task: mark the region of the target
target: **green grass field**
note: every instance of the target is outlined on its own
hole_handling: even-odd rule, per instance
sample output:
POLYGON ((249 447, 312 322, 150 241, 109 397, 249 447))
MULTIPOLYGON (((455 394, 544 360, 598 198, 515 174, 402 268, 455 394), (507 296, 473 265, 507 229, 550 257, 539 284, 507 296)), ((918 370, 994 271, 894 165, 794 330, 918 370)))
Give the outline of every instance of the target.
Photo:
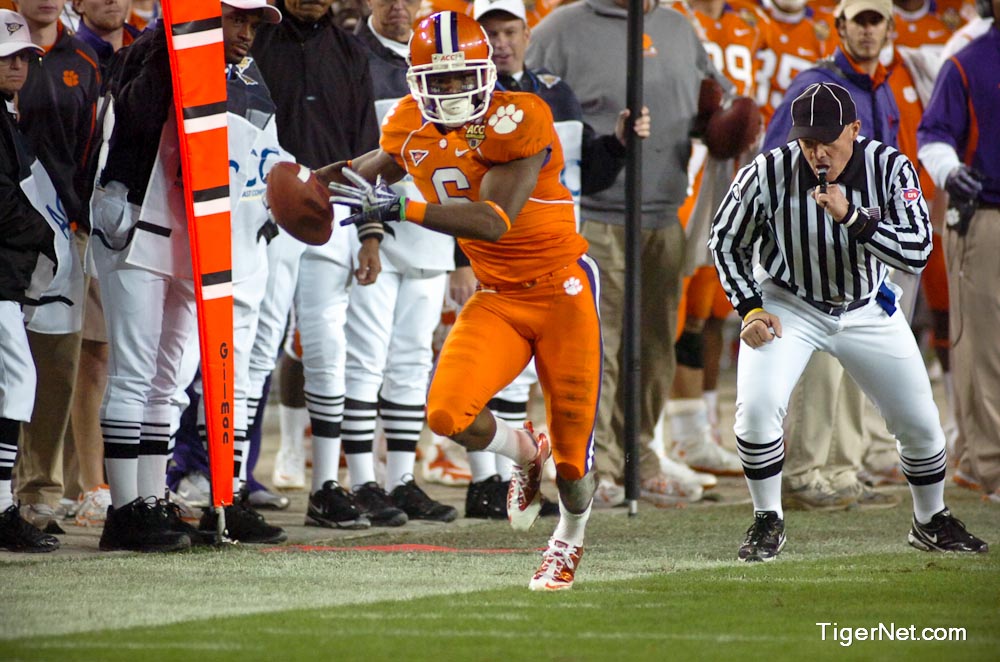
POLYGON ((789 541, 779 560, 769 564, 745 565, 733 560, 751 516, 748 505, 700 505, 668 511, 643 506, 635 519, 620 511, 597 511, 591 519, 586 550, 573 591, 538 595, 525 588, 553 522, 541 520, 530 533, 515 534, 502 522, 459 521, 455 526, 418 525, 360 535, 335 535, 312 529, 312 543, 340 548, 406 544, 476 551, 304 551, 296 547, 262 549, 244 546, 171 555, 95 554, 19 558, 0 562, 0 660, 428 660, 562 660, 839 659, 1000 660, 1000 510, 963 490, 948 488, 947 501, 971 529, 996 547, 990 554, 971 557, 925 554, 908 547, 909 506, 881 511, 785 514, 789 541), (818 622, 836 623, 838 628, 916 627, 965 627, 965 641, 858 641, 843 647, 828 630, 825 642, 818 622))

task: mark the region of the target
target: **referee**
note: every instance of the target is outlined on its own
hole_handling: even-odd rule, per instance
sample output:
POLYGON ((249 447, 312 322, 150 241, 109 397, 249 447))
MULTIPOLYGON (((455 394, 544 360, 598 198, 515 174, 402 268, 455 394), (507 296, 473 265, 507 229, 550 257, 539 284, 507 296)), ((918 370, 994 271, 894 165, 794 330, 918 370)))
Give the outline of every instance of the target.
POLYGON ((884 143, 861 137, 855 104, 844 86, 818 82, 806 88, 791 106, 792 124, 786 145, 761 155, 739 171, 714 220, 709 244, 729 299, 743 319, 738 369, 735 435, 756 515, 737 557, 746 562, 772 560, 786 543, 780 491, 783 454, 782 423, 790 393, 814 350, 835 356, 878 407, 898 442, 903 470, 915 505, 909 544, 926 551, 987 552, 987 544, 969 533, 944 505, 945 441, 923 361, 913 335, 896 305, 898 287, 886 279, 889 267, 918 274, 932 249, 929 217, 914 168, 904 155, 884 143), (754 252, 759 240, 759 254, 755 270, 754 252))

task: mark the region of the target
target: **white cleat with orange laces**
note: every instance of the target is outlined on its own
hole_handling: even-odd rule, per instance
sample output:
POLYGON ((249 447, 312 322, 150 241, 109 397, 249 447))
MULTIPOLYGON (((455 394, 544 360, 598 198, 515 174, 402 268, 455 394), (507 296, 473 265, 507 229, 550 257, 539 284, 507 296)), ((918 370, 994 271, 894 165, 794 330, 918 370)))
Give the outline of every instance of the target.
POLYGON ((530 435, 538 451, 533 459, 523 465, 514 465, 508 490, 507 501, 508 519, 513 529, 525 531, 531 527, 539 515, 541 507, 540 485, 544 464, 551 454, 551 445, 546 435, 540 433, 536 438, 531 421, 525 421, 523 430, 530 435))
POLYGON ((529 583, 529 588, 534 591, 547 591, 564 590, 572 588, 576 571, 583 553, 583 549, 555 539, 550 539, 547 548, 543 554, 542 564, 529 583))

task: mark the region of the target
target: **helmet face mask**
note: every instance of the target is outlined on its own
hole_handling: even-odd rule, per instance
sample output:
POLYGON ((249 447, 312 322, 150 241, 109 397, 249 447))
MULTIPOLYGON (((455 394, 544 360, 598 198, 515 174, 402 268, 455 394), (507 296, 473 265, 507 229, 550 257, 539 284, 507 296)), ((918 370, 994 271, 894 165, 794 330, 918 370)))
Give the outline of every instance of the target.
POLYGON ((406 77, 410 90, 426 120, 450 127, 456 127, 480 118, 486 113, 496 81, 496 68, 492 60, 492 48, 486 35, 478 23, 464 15, 446 11, 434 14, 420 22, 410 38, 410 67, 406 77))

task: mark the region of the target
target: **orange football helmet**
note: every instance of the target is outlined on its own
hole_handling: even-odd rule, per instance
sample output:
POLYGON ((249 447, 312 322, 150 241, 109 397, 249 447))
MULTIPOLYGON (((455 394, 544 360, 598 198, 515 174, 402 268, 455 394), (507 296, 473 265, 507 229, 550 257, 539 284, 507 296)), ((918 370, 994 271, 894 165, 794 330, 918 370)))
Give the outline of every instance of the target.
POLYGON ((496 68, 492 60, 492 47, 485 32, 478 22, 465 15, 450 11, 443 11, 431 15, 418 23, 410 39, 410 65, 407 75, 407 82, 424 118, 432 122, 454 127, 482 117, 487 110, 497 77, 496 68))

